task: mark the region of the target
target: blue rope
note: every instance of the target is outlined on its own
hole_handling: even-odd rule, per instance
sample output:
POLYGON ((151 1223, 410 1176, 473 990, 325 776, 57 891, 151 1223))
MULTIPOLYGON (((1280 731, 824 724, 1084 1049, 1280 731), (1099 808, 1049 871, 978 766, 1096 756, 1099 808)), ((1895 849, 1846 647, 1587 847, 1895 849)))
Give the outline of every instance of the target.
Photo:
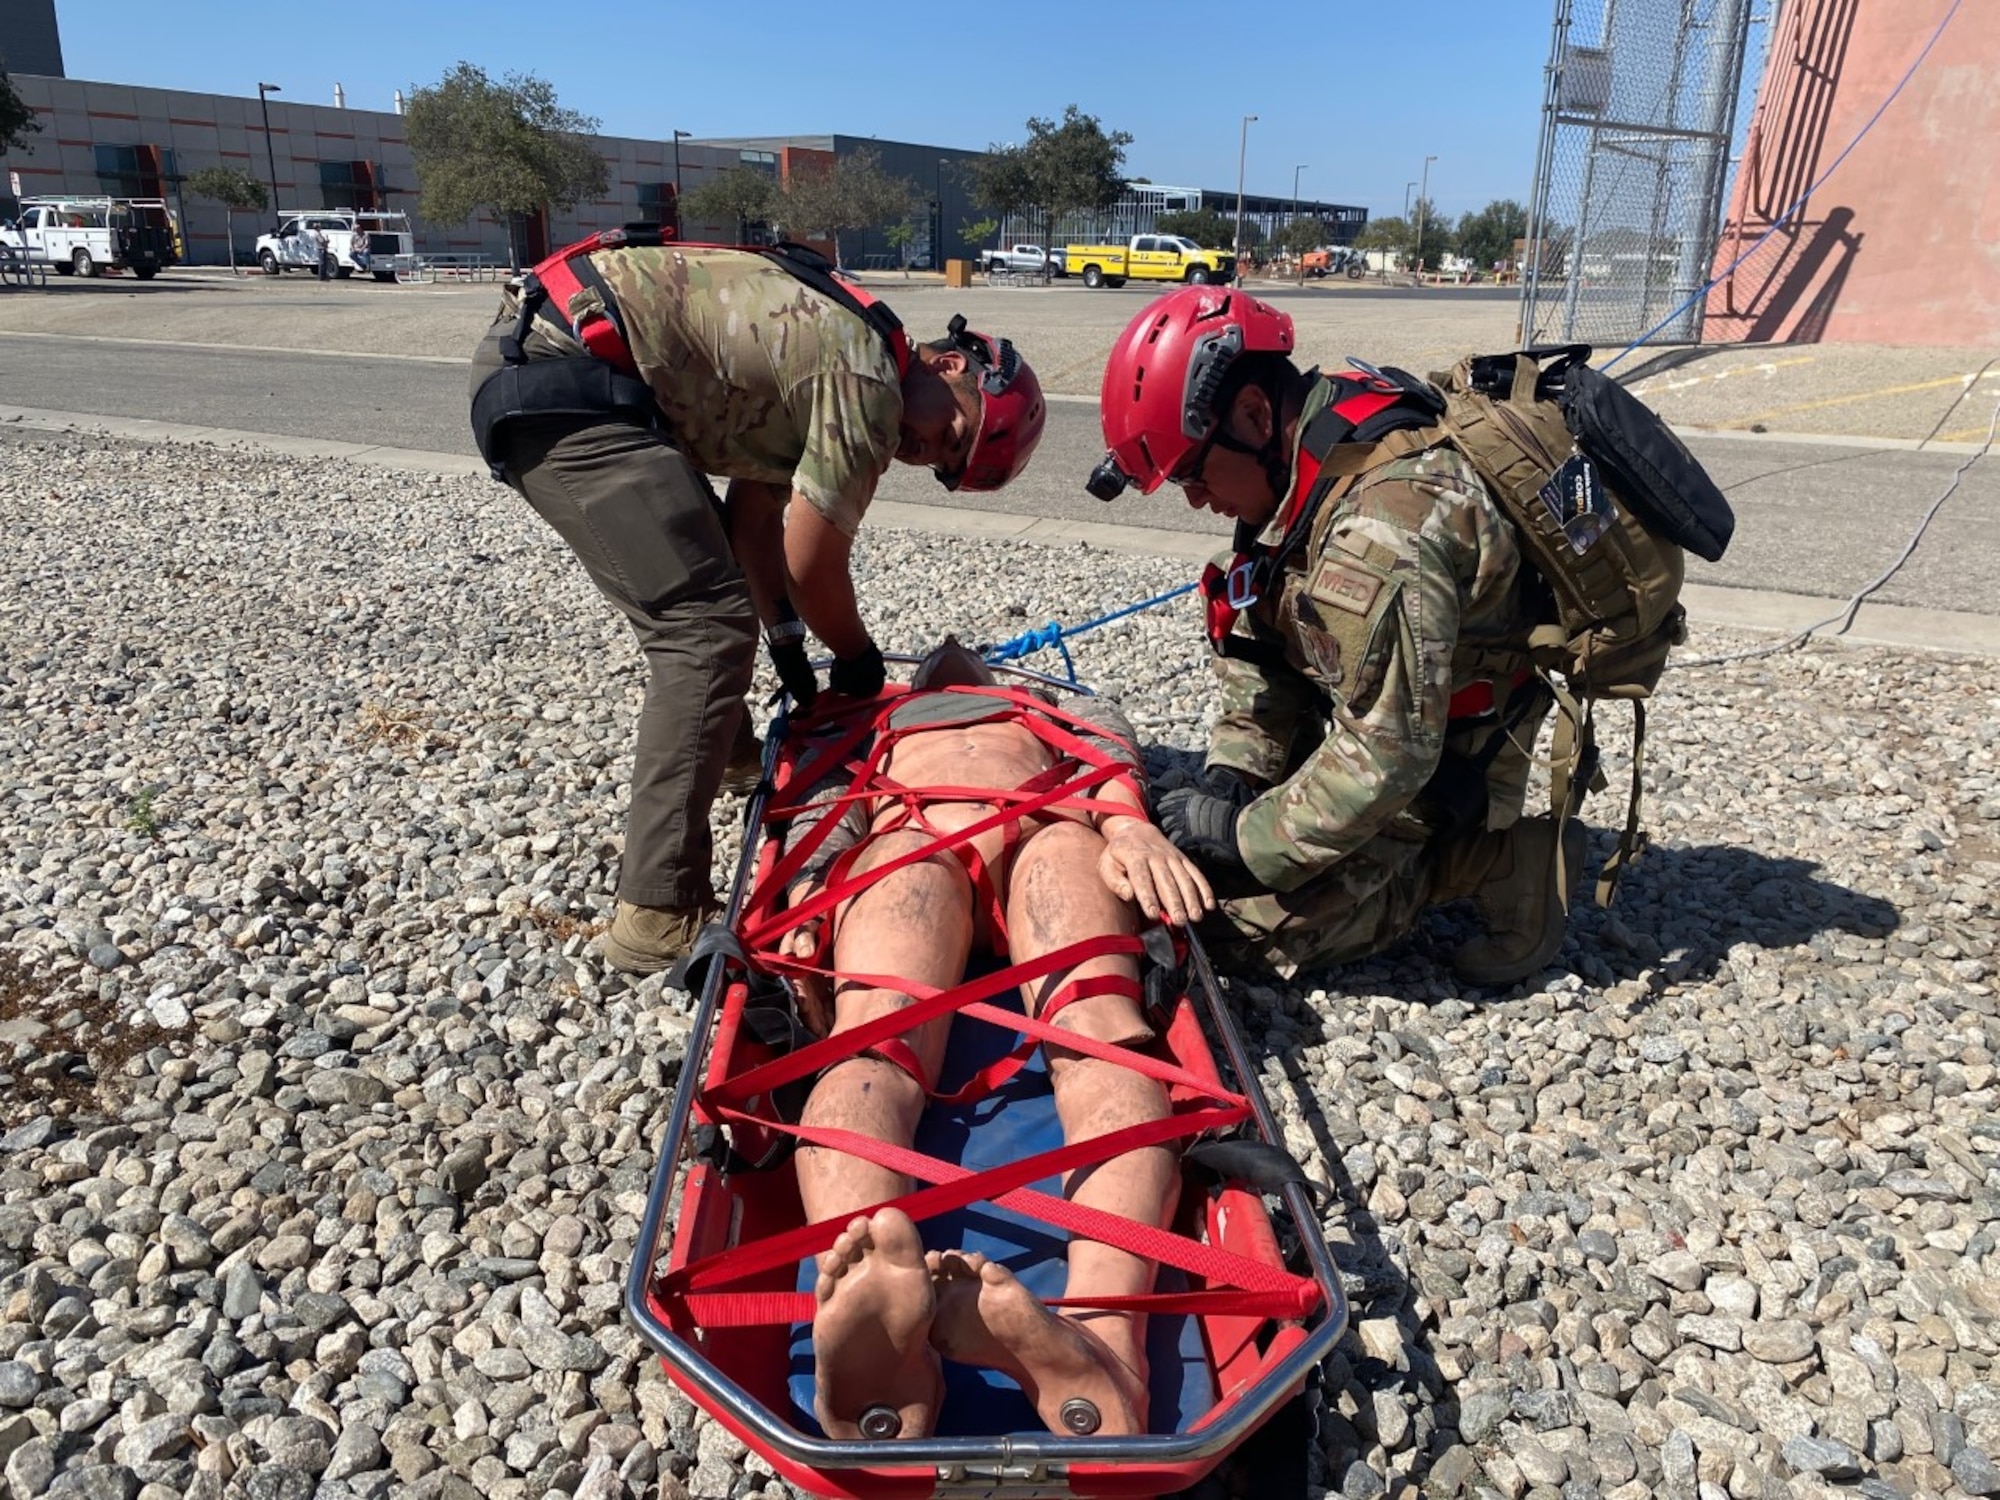
POLYGON ((1170 601, 1195 589, 1196 583, 1188 583, 1153 597, 1099 616, 1073 627, 1065 627, 1054 621, 1022 633, 1006 641, 982 648, 981 656, 990 663, 1003 663, 1018 660, 1034 652, 1053 646, 1061 652, 1068 680, 1074 685, 1078 681, 1066 638, 1080 635, 1135 613, 1170 601))
POLYGON ((1914 76, 1961 7, 1963 0, 1954 1, 1911 65, 1859 132, 1830 165, 1751 246, 1663 319, 1628 345, 1602 368, 1607 372, 1679 317, 1752 257, 1803 208, 1811 196, 1819 190, 1872 130, 1914 76))

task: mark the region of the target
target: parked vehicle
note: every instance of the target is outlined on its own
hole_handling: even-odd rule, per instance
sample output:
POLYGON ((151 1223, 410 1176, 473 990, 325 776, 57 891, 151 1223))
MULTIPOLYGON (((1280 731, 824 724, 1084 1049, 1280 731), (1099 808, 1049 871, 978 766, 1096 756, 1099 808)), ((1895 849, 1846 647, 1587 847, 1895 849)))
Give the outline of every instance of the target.
POLYGON ((1011 246, 984 253, 984 269, 988 274, 1005 273, 1047 274, 1057 276, 1064 274, 1063 260, 1061 255, 1034 244, 1018 243, 1011 246))
POLYGON ((1135 235, 1127 245, 1069 245, 1065 253, 1066 273, 1081 276, 1087 287, 1120 286, 1128 279, 1198 283, 1231 281, 1237 271, 1235 257, 1225 252, 1208 250, 1183 237, 1162 235, 1135 235))
POLYGON ((407 268, 415 262, 414 243, 407 214, 400 211, 334 210, 294 211, 282 217, 275 231, 258 236, 255 255, 264 274, 276 276, 288 269, 318 270, 318 261, 302 229, 316 230, 324 243, 323 254, 335 276, 345 279, 357 270, 367 270, 377 281, 394 281, 398 268, 407 268))
POLYGON ((30 261, 46 264, 61 274, 94 277, 103 269, 129 270, 140 280, 149 280, 177 261, 177 235, 170 211, 161 199, 120 199, 104 196, 23 198, 18 221, 0 227, 0 239, 30 261))

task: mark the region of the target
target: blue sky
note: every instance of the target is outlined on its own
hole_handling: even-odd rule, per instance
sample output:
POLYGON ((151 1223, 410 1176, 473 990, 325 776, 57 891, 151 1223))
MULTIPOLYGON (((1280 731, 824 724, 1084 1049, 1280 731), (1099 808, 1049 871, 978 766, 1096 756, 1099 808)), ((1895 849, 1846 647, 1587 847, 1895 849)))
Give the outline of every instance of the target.
POLYGON ((564 104, 599 117, 608 134, 664 137, 675 127, 706 135, 840 132, 977 149, 1022 137, 1028 115, 1058 116, 1070 102, 1134 136, 1126 171, 1176 185, 1234 188, 1241 116, 1258 115, 1247 136, 1249 190, 1289 195, 1298 163, 1301 194, 1397 214, 1431 154, 1431 198, 1449 215, 1529 192, 1550 24, 1550 0, 1432 0, 1420 9, 1368 3, 1237 6, 1181 0, 977 0, 945 6, 833 4, 723 5, 594 0, 589 4, 484 0, 463 7, 412 0, 378 6, 213 0, 163 7, 159 0, 58 0, 66 69, 78 78, 254 96, 259 79, 282 84, 287 99, 329 104, 337 80, 351 106, 388 109, 394 89, 433 82, 462 58, 495 73, 529 70, 553 82, 564 104))

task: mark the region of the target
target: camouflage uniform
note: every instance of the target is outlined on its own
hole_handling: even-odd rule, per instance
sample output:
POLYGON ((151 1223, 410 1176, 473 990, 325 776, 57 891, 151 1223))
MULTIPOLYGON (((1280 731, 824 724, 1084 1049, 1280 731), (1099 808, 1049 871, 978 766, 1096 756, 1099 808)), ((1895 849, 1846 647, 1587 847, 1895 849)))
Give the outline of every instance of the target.
MULTIPOLYGON (((576 552, 598 587, 631 623, 651 671, 638 730, 619 897, 638 906, 686 907, 711 899, 709 810, 744 722, 744 699, 754 668, 757 622, 707 474, 789 486, 842 533, 852 536, 899 443, 903 400, 893 351, 864 320, 753 252, 665 247, 604 249, 591 257, 615 298, 635 363, 658 403, 660 423, 651 429, 613 415, 517 418, 500 431, 495 454, 508 480, 576 552)), ((519 294, 510 290, 473 360, 472 390, 503 364, 500 340, 515 328, 519 294)), ((528 360, 591 357, 568 334, 538 316, 522 345, 528 360)), ((566 310, 574 320, 600 297, 586 286, 566 310)))
MULTIPOLYGON (((1440 817, 1427 790, 1445 752, 1473 755, 1487 742, 1527 661, 1523 647, 1530 618, 1518 541, 1467 460, 1448 445, 1389 459, 1330 502, 1267 596, 1237 620, 1236 632, 1282 648, 1282 663, 1217 656, 1223 715, 1212 733, 1208 764, 1238 769, 1272 786, 1245 809, 1237 826, 1238 850, 1264 892, 1221 903, 1228 922, 1218 957, 1269 965, 1282 974, 1375 951, 1402 936, 1437 892, 1430 843, 1440 817), (1452 695, 1480 681, 1493 683, 1495 714, 1450 720, 1452 695)), ((1506 827, 1520 816, 1534 735, 1543 709, 1528 712, 1486 770, 1488 828, 1506 827)), ((1324 380, 1308 396, 1298 431, 1332 398, 1324 380)))

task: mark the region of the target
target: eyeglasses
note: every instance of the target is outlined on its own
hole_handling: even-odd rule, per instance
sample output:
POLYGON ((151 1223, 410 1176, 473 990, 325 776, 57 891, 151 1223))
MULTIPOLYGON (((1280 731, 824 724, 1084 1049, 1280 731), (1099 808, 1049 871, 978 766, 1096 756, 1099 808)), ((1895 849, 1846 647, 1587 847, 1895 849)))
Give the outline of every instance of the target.
POLYGON ((1195 451, 1190 462, 1168 476, 1169 482, 1184 489, 1203 482, 1203 473, 1206 464, 1220 436, 1219 423, 1216 429, 1195 451))

